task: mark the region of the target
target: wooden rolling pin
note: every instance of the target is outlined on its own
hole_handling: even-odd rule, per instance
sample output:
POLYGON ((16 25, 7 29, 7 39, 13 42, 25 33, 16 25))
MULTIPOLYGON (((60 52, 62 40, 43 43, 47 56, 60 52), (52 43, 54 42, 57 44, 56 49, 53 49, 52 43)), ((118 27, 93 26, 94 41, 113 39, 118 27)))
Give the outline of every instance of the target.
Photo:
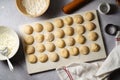
POLYGON ((88 0, 75 0, 71 2, 63 7, 63 12, 67 14, 69 14, 73 12, 82 6, 87 3, 88 0))

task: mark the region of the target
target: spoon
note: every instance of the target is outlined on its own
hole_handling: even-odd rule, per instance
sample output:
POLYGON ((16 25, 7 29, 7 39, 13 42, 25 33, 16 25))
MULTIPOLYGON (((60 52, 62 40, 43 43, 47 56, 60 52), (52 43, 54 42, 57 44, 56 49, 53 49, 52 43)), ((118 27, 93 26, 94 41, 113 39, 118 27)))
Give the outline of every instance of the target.
POLYGON ((14 70, 13 66, 8 57, 9 53, 8 51, 8 47, 6 47, 2 50, 0 50, 0 54, 2 54, 5 58, 6 56, 6 58, 10 71, 13 71, 14 70))

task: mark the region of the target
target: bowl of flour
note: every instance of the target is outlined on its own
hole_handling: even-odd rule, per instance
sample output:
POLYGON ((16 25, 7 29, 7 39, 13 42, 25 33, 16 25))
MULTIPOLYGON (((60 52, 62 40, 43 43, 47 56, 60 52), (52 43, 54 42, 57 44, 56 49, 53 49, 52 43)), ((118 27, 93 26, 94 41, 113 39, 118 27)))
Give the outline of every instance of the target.
POLYGON ((19 11, 23 14, 30 17, 38 17, 44 14, 47 10, 50 4, 50 0, 16 0, 16 4, 19 11))
MULTIPOLYGON (((17 52, 19 48, 19 39, 17 33, 11 29, 7 27, 1 26, 0 27, 0 50, 3 50, 6 46, 8 49, 8 54, 9 52, 8 57, 9 59, 13 57, 17 52)), ((6 60, 6 56, 5 58, 1 53, 0 55, 0 60, 6 60)))

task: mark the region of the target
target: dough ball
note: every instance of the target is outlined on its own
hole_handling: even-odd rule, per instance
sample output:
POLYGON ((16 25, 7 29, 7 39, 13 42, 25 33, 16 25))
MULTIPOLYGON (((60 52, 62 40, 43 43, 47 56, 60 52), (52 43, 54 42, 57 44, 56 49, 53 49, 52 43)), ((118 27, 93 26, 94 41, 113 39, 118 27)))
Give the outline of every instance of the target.
POLYGON ((89 48, 86 46, 81 46, 79 49, 81 54, 86 55, 89 53, 89 48))
POLYGON ((49 32, 53 31, 54 27, 52 23, 48 22, 47 21, 44 25, 44 29, 49 32))
POLYGON ((36 45, 36 50, 39 52, 44 52, 45 50, 45 46, 43 44, 39 43, 37 44, 36 45))
POLYGON ((76 33, 80 34, 79 35, 84 33, 85 31, 85 27, 82 25, 79 24, 75 26, 75 29, 76 33))
POLYGON ((34 40, 33 36, 29 35, 24 37, 24 42, 29 45, 33 44, 34 40))
POLYGON ((68 26, 67 25, 64 29, 65 34, 69 36, 73 35, 74 33, 74 29, 72 27, 68 26))
POLYGON ((84 22, 83 17, 80 15, 75 15, 73 18, 75 23, 76 23, 80 24, 84 22))
POLYGON ((51 33, 47 33, 45 37, 46 41, 50 42, 54 40, 54 35, 51 33))
POLYGON ((28 58, 28 62, 32 63, 36 63, 37 61, 37 57, 33 54, 27 56, 28 58))
POLYGON ((27 34, 32 34, 33 33, 33 29, 31 25, 25 25, 24 28, 24 32, 27 34))
POLYGON ((34 46, 30 45, 27 45, 26 48, 25 52, 28 54, 32 54, 36 51, 35 50, 34 46))
POLYGON ((62 19, 55 19, 54 24, 56 27, 60 28, 64 26, 64 24, 62 19))
POLYGON ((46 54, 42 53, 40 55, 39 53, 38 60, 42 63, 43 63, 47 61, 48 60, 48 56, 46 54))
POLYGON ((65 49, 61 49, 60 54, 60 56, 64 58, 68 58, 69 57, 69 53, 67 49, 63 48, 65 49))
POLYGON ((50 53, 51 52, 55 50, 55 45, 53 43, 47 42, 45 46, 46 47, 46 51, 47 49, 50 53))
POLYGON ((60 39, 57 39, 55 42, 56 46, 60 48, 61 48, 65 47, 65 43, 64 40, 60 39))
POLYGON ((37 33, 35 36, 36 43, 37 41, 39 43, 44 41, 44 35, 42 34, 37 33))
POLYGON ((74 38, 70 37, 68 37, 65 39, 66 45, 71 46, 72 46, 76 43, 75 42, 74 38))
POLYGON ((61 29, 56 29, 54 34, 55 36, 55 37, 59 38, 63 38, 65 34, 63 30, 61 29))
POLYGON ((75 40, 77 43, 84 44, 86 40, 86 38, 85 37, 81 35, 77 35, 76 37, 75 35, 75 40))
POLYGON ((85 19, 90 21, 94 19, 95 16, 94 15, 92 12, 89 12, 85 13, 85 19))
POLYGON ((40 32, 44 29, 43 28, 42 24, 36 23, 34 26, 34 31, 39 32, 40 32))
POLYGON ((98 38, 98 34, 95 32, 92 32, 88 33, 88 39, 92 41, 96 41, 98 38))
POLYGON ((85 26, 88 31, 91 31, 95 29, 96 27, 96 25, 95 24, 91 22, 87 22, 85 26))
POLYGON ((92 44, 91 44, 90 48, 92 52, 98 52, 100 50, 100 46, 98 44, 94 43, 92 44))
POLYGON ((55 53, 49 53, 48 56, 50 61, 55 62, 59 60, 59 58, 58 54, 54 52, 55 53))
POLYGON ((73 24, 73 20, 72 17, 68 16, 69 17, 65 17, 64 22, 64 23, 68 25, 72 25, 73 24))
POLYGON ((75 56, 79 54, 79 49, 76 47, 72 47, 69 49, 70 55, 75 56))

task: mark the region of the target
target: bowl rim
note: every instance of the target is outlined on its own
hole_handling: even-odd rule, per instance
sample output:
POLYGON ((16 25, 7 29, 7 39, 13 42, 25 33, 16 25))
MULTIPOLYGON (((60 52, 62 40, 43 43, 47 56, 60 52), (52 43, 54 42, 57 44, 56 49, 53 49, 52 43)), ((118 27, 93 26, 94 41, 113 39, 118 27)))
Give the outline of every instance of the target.
MULTIPOLYGON (((13 57, 14 57, 14 55, 18 52, 20 44, 20 40, 18 36, 17 32, 10 28, 5 26, 1 26, 0 24, 0 29, 1 27, 9 29, 10 31, 14 33, 17 43, 16 49, 12 52, 10 56, 7 57, 10 59, 13 57)), ((8 60, 5 58, 1 59, 0 60, 1 61, 8 60)))
MULTIPOLYGON (((18 11, 24 15, 32 18, 38 17, 42 15, 46 12, 50 5, 50 0, 46 0, 48 1, 48 5, 46 7, 40 14, 36 15, 25 14, 23 11, 22 12, 20 8, 19 10, 18 1, 19 0, 16 0, 16 6, 18 11)), ((21 1, 22 1, 23 0, 21 0, 21 1)))

